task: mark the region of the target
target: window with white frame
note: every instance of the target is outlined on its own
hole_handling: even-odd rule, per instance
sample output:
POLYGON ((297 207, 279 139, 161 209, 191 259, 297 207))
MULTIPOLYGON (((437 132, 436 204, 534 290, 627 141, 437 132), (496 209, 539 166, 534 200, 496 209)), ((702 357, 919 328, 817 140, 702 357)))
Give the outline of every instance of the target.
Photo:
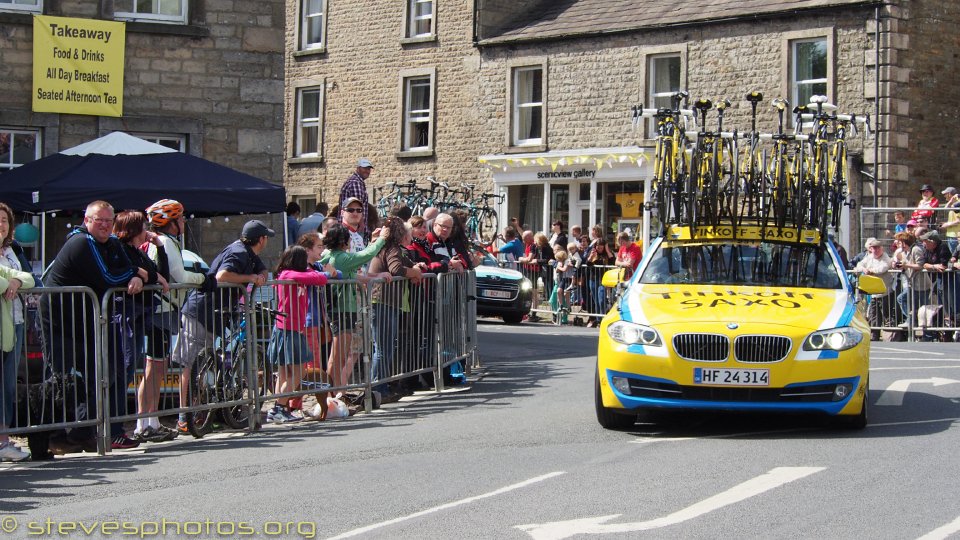
POLYGON ((323 105, 323 86, 317 87, 306 87, 297 89, 296 104, 296 124, 294 150, 295 157, 318 157, 322 154, 320 150, 321 120, 323 105))
POLYGON ((133 133, 133 135, 144 140, 172 149, 176 151, 185 153, 187 150, 187 140, 186 136, 180 135, 145 133, 133 133))
POLYGON ((406 37, 411 38, 432 36, 434 33, 433 24, 434 0, 407 0, 407 26, 406 37))
POLYGON ((679 54, 668 54, 662 55, 650 56, 648 65, 649 97, 648 108, 671 108, 671 96, 680 90, 681 78, 681 59, 679 54))
POLYGON ((38 13, 42 13, 43 9, 43 0, 0 0, 0 12, 15 12, 38 13))
POLYGON ((302 7, 300 25, 300 50, 316 49, 325 47, 325 26, 326 0, 301 0, 302 7))
POLYGON ((0 126, 0 173, 2 173, 41 158, 41 147, 40 132, 36 130, 29 130, 9 128, 0 126))
POLYGON ((790 94, 794 104, 801 105, 808 104, 813 95, 828 95, 828 60, 827 39, 823 37, 791 41, 790 50, 790 63, 791 67, 790 80, 790 94))
POLYGON ((516 146, 539 145, 543 143, 543 126, 544 114, 543 91, 543 66, 527 66, 514 68, 512 90, 513 98, 512 109, 512 144, 516 146))
POLYGON ((431 150, 433 146, 432 134, 433 130, 433 83, 431 75, 405 77, 403 95, 404 102, 403 109, 403 129, 401 151, 414 151, 431 150))
POLYGON ((186 24, 188 13, 188 0, 114 0, 114 18, 122 20, 154 22, 177 24, 186 24))

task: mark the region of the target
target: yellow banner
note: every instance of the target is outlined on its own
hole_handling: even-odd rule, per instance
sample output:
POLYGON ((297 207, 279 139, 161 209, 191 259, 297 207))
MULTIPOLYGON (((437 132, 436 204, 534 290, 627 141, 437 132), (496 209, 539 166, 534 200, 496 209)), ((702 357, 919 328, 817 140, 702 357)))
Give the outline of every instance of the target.
POLYGON ((820 243, 820 234, 817 230, 806 229, 799 231, 795 228, 788 228, 748 226, 718 225, 720 226, 701 226, 692 228, 684 226, 670 226, 667 230, 666 238, 670 240, 719 240, 731 239, 781 241, 786 242, 820 243))
POLYGON ((36 15, 34 19, 33 68, 33 111, 122 117, 125 44, 125 23, 120 22, 36 15))

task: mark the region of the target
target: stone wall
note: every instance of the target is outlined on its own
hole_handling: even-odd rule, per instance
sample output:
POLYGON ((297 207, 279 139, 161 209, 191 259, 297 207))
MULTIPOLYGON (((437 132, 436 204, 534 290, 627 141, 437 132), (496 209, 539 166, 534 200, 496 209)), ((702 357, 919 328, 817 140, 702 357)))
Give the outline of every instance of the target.
POLYGON ((476 105, 480 97, 477 92, 480 59, 472 43, 472 2, 468 0, 446 0, 436 3, 436 40, 401 45, 404 18, 403 3, 361 0, 350 3, 329 2, 327 49, 323 54, 293 55, 298 1, 290 0, 287 7, 286 104, 288 157, 292 155, 291 147, 295 87, 307 80, 323 80, 326 86, 322 161, 286 164, 285 177, 288 194, 316 195, 334 205, 342 182, 355 168, 358 157, 370 157, 375 167, 368 182, 368 188, 389 181, 417 179, 424 183, 427 176, 454 183, 475 181, 480 172, 477 162, 476 128, 484 122, 476 105), (431 157, 399 157, 401 105, 400 101, 401 69, 436 68, 435 152, 431 157))

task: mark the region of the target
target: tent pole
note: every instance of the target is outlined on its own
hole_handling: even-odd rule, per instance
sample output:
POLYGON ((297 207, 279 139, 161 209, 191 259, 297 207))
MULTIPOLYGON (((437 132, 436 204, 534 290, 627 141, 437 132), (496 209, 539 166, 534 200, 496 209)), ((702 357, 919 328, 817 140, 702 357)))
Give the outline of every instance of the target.
POLYGON ((43 212, 39 215, 41 216, 40 223, 40 247, 41 275, 46 268, 46 212, 43 212))

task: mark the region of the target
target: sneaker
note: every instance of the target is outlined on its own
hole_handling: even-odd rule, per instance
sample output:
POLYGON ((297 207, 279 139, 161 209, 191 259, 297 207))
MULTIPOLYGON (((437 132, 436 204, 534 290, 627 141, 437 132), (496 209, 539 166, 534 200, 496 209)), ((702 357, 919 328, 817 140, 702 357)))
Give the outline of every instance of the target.
POLYGON ((267 422, 281 424, 301 421, 303 418, 295 415, 285 407, 276 404, 267 414, 267 422))
POLYGON ((160 433, 165 434, 165 441, 175 440, 179 435, 179 431, 176 429, 172 429, 168 427, 161 424, 156 430, 160 433))
POLYGON ((177 435, 176 432, 167 428, 162 428, 167 431, 151 426, 148 426, 142 430, 134 433, 134 440, 141 442, 147 442, 156 443, 171 440, 170 435, 173 434, 174 439, 177 435))
POLYGON ((9 442, 0 447, 0 461, 9 462, 19 462, 30 458, 31 454, 22 450, 14 445, 12 442, 9 442))
POLYGON ((119 435, 114 438, 111 443, 111 449, 130 449, 138 447, 140 443, 123 435, 119 435))
POLYGON ((188 423, 182 420, 178 420, 177 423, 176 432, 179 434, 190 434, 188 423))

